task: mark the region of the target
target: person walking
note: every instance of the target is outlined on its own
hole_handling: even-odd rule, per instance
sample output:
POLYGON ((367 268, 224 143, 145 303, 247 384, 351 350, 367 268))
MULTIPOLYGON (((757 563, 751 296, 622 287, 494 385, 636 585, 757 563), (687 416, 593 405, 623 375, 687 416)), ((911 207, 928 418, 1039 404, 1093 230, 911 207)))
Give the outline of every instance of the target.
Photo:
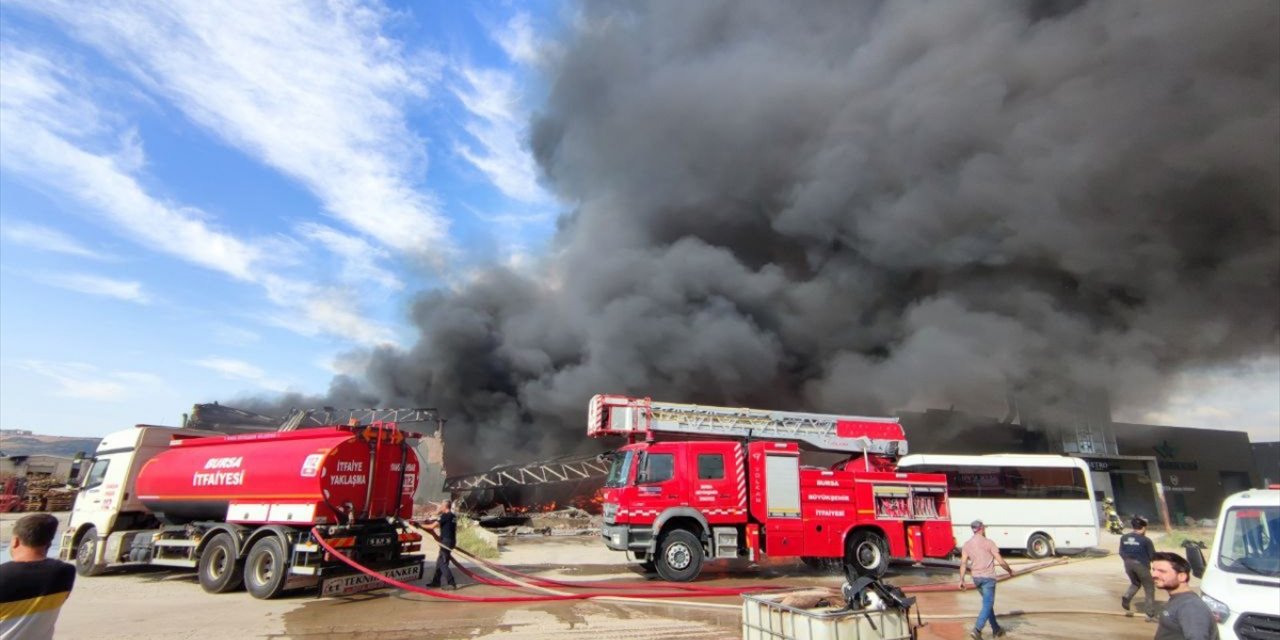
POLYGON ((53 636, 55 624, 62 606, 72 590, 76 574, 74 566, 48 557, 48 552, 59 526, 57 518, 47 514, 31 514, 20 519, 15 523, 13 537, 9 548, 11 561, 0 565, 0 640, 50 640, 53 636))
POLYGON ((1130 581, 1130 586, 1121 600, 1121 604, 1127 616, 1132 616, 1131 603, 1139 588, 1143 589, 1145 600, 1143 609, 1147 622, 1156 622, 1154 585, 1150 569, 1155 550, 1153 542, 1145 535, 1148 522, 1140 516, 1135 516, 1131 521, 1132 531, 1121 537, 1119 545, 1119 554, 1123 562, 1124 570, 1130 581))
POLYGON ((428 586, 432 588, 441 588, 441 577, 445 578, 445 590, 453 590, 457 588, 454 577, 449 566, 453 549, 456 545, 456 516, 451 510, 453 500, 447 499, 442 502, 435 522, 428 525, 427 528, 439 531, 439 548, 433 577, 428 586))
POLYGON ((976 520, 971 523, 972 537, 963 545, 960 562, 960 590, 966 590, 965 577, 967 572, 972 574, 974 584, 982 596, 982 607, 975 626, 970 633, 971 638, 978 640, 982 638, 982 629, 989 621, 994 637, 1003 637, 1005 632, 998 623, 994 610, 996 583, 995 567, 997 563, 1011 576, 1016 574, 1002 557, 996 544, 985 536, 985 524, 980 520, 976 520))
POLYGON ((1189 588, 1190 566, 1187 560, 1178 554, 1170 552, 1153 553, 1151 572, 1155 586, 1167 592, 1170 598, 1159 617, 1154 640, 1219 640, 1217 622, 1201 597, 1189 588))

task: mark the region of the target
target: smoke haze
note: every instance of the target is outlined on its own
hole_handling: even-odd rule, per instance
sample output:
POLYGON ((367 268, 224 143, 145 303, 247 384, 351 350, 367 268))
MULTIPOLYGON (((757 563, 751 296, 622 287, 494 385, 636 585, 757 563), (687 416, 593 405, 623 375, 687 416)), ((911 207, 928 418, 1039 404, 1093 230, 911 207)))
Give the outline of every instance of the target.
POLYGON ((993 2, 586 2, 546 74, 549 94, 532 123, 531 147, 549 185, 571 208, 543 265, 529 273, 494 267, 460 290, 424 292, 412 310, 421 337, 410 349, 373 351, 365 380, 337 378, 326 402, 346 405, 433 406, 443 411, 451 472, 584 449, 586 402, 595 393, 625 393, 665 400, 852 413, 948 405, 1002 415, 1007 391, 1049 407, 1082 393, 1107 389, 1116 405, 1158 397, 1170 377, 1187 369, 1276 354, 1280 330, 1280 3, 1243 1, 1213 6, 1182 0, 1157 3, 993 2))

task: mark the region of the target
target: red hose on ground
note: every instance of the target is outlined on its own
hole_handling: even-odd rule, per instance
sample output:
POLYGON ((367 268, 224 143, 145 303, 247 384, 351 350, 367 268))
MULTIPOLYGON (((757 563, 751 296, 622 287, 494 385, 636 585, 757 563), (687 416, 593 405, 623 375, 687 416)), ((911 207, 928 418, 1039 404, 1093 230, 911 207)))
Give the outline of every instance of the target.
MULTIPOLYGON (((538 577, 497 564, 471 555, 472 560, 495 571, 510 574, 541 587, 589 588, 625 591, 639 589, 648 589, 657 584, 664 588, 671 588, 689 591, 704 591, 723 592, 726 588, 689 584, 662 582, 628 583, 592 581, 564 581, 538 577)), ((455 556, 452 560, 454 565, 467 575, 484 583, 499 586, 503 584, 488 578, 481 578, 464 567, 455 556)), ((741 593, 787 589, 793 587, 785 585, 772 585, 774 586, 741 587, 741 593)), ((439 536, 433 530, 417 527, 430 535, 439 543, 439 536)))
MULTIPOLYGON (((508 573, 540 587, 587 588, 628 590, 642 589, 653 583, 638 584, 634 583, 624 584, 581 581, 583 582, 563 581, 537 577, 473 556, 473 560, 495 571, 508 573)), ((916 593, 958 591, 959 587, 957 582, 949 580, 900 587, 906 593, 916 593)), ((1028 566, 1018 570, 1017 576, 1068 562, 1065 557, 1028 566)), ((465 574, 482 583, 494 586, 505 586, 502 582, 480 576, 466 568, 454 557, 452 562, 465 574)), ((725 588, 669 583, 658 583, 665 587, 693 591, 701 591, 724 592, 725 588)), ((789 589, 796 587, 785 585, 766 586, 741 588, 740 593, 789 589)), ((439 537, 434 531, 419 527, 429 534, 439 542, 439 537)), ((1015 576, 1006 575, 996 577, 998 582, 1015 576)))
MULTIPOLYGON (((467 602, 532 602, 588 599, 602 597, 616 597, 612 594, 588 593, 556 595, 487 597, 488 596, 465 596, 412 585, 383 575, 361 565, 332 547, 320 534, 318 528, 313 528, 311 532, 316 542, 331 555, 359 572, 374 578, 386 584, 411 592, 444 599, 467 602)), ((708 590, 694 592, 676 591, 657 591, 636 593, 631 597, 656 599, 665 598, 714 597, 724 597, 740 595, 745 591, 740 589, 708 590)))
MULTIPOLYGON (((312 528, 312 536, 330 555, 358 571, 389 585, 411 592, 443 599, 465 602, 486 602, 493 603, 580 600, 614 596, 608 593, 551 594, 534 596, 470 596, 455 594, 409 584, 383 575, 361 565, 332 547, 320 534, 318 528, 312 528)), ((736 588, 701 587, 696 585, 681 585, 675 587, 697 587, 688 590, 666 591, 638 591, 628 597, 659 599, 663 598, 724 597, 737 596, 745 593, 784 588, 780 586, 736 588)), ((957 582, 942 582, 904 586, 903 591, 908 593, 954 591, 959 589, 957 582)), ((509 588, 521 588, 510 583, 484 578, 465 568, 455 560, 455 564, 468 576, 487 585, 509 588)), ((1018 575, 1064 563, 1066 558, 1037 564, 1021 570, 1018 575)), ((533 582, 540 582, 575 588, 591 583, 573 583, 533 578, 533 582)), ((476 559, 496 570, 509 570, 483 560, 476 559)), ((608 585, 611 589, 625 588, 632 591, 631 585, 608 585)), ((1004 575, 996 579, 1002 581, 1015 576, 1004 575)), ((516 575, 527 575, 512 571, 516 575)))

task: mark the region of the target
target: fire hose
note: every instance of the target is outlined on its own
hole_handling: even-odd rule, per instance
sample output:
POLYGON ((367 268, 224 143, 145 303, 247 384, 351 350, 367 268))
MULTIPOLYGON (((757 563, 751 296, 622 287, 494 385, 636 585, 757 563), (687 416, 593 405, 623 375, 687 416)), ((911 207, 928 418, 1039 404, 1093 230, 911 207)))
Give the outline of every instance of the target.
MULTIPOLYGON (((324 539, 317 528, 313 528, 312 535, 319 545, 333 557, 359 572, 391 586, 410 592, 433 597, 463 602, 507 603, 516 602, 543 602, 547 601, 603 599, 631 601, 637 600, 698 597, 725 597, 769 589, 758 587, 732 589, 704 588, 695 591, 687 590, 664 591, 658 590, 638 592, 628 597, 596 593, 572 593, 556 591, 535 585, 522 584, 511 578, 505 578, 506 582, 517 586, 499 583, 494 586, 532 589, 544 592, 544 595, 530 596, 466 596, 409 584, 381 574, 360 564, 340 552, 324 539)), ((476 560, 473 556, 457 549, 460 554, 470 559, 476 560)), ((468 576, 476 575, 469 571, 465 571, 468 576)))
MULTIPOLYGON (((385 584, 410 592, 453 601, 494 603, 539 602, 569 600, 596 600, 654 604, 650 600, 665 600, 662 604, 724 609, 739 609, 737 605, 700 602, 685 602, 670 600, 676 598, 731 597, 748 593, 786 589, 791 587, 780 585, 738 588, 726 588, 666 583, 662 585, 667 591, 654 589, 650 585, 622 584, 593 581, 563 581, 537 577, 490 562, 456 548, 454 552, 476 563, 482 570, 496 577, 488 578, 467 568, 454 558, 453 563, 464 574, 482 584, 505 588, 539 591, 541 595, 503 596, 466 596, 410 584, 385 576, 358 563, 332 547, 316 528, 312 530, 313 537, 330 555, 352 568, 385 584), (574 593, 552 589, 552 587, 624 591, 632 593, 622 596, 605 593, 574 593)), ((958 591, 958 583, 948 581, 904 586, 903 591, 908 593, 958 591)), ((1017 576, 1065 563, 1067 559, 1058 559, 1030 566, 1019 571, 1017 576)), ((1035 613, 1103 613, 1105 612, 1065 611, 1014 611, 1005 615, 1025 615, 1035 613)), ((932 619, 943 619, 962 616, 926 616, 932 619)), ((438 540, 434 531, 422 529, 438 540)), ((1005 580, 1014 576, 1005 575, 997 580, 1005 580)))

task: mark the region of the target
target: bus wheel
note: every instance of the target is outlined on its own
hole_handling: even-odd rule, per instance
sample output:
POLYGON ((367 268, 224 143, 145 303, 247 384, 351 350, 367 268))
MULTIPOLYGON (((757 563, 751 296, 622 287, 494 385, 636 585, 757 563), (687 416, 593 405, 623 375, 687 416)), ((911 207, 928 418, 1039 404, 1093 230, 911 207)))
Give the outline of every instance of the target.
POLYGON ((1052 538, 1042 533, 1035 533, 1029 539, 1027 545, 1027 553, 1029 557, 1039 559, 1046 558, 1054 553, 1052 538))
POLYGON ((672 582, 684 582, 691 581, 699 574, 703 560, 703 548, 696 535, 686 530, 676 529, 666 534, 659 545, 658 553, 654 560, 657 573, 664 580, 672 582))
POLYGON ((855 531, 850 537, 846 550, 844 562, 844 567, 846 575, 851 582, 862 576, 882 577, 886 571, 889 563, 888 547, 884 538, 876 532, 868 530, 855 531))

